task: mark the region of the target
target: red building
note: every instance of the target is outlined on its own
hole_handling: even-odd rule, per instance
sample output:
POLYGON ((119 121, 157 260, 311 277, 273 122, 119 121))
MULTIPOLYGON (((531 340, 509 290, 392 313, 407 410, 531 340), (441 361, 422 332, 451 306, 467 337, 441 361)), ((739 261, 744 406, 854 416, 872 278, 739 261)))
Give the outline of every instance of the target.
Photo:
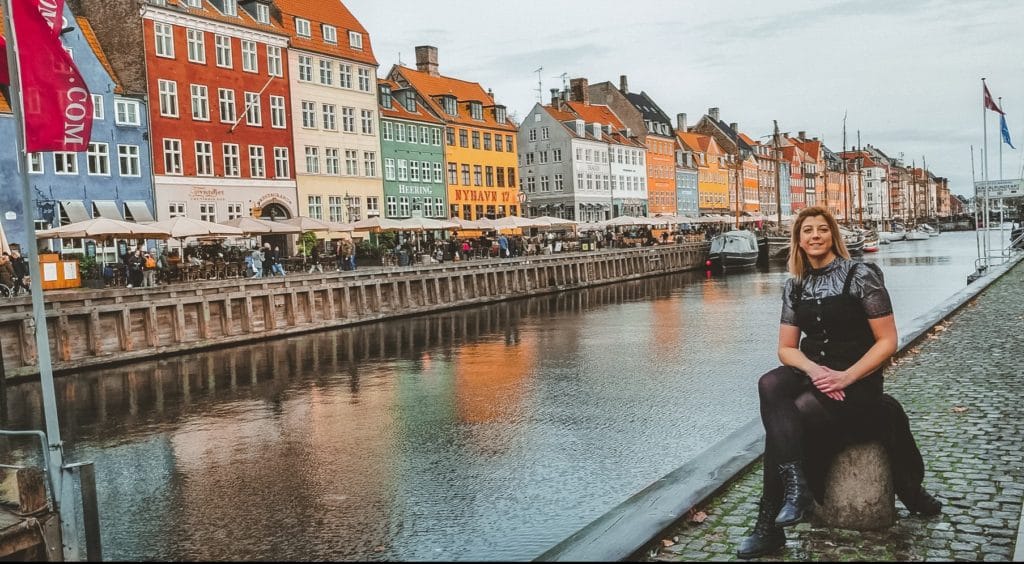
POLYGON ((168 0, 167 7, 146 4, 142 10, 143 38, 146 63, 157 211, 159 220, 182 215, 210 221, 222 221, 245 215, 292 217, 298 212, 293 160, 286 31, 274 18, 271 2, 248 2, 240 7, 233 2, 201 0, 168 0))

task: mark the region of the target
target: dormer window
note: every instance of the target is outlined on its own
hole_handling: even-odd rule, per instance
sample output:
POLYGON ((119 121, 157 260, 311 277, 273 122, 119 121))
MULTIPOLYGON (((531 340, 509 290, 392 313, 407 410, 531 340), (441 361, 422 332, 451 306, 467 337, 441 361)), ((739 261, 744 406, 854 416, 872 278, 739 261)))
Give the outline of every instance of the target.
POLYGON ((498 123, 505 123, 507 119, 507 113, 505 107, 500 105, 495 107, 495 118, 498 123))
POLYGON ((470 110, 472 119, 483 121, 482 103, 474 101, 470 103, 470 110))
POLYGON ((381 106, 388 109, 392 109, 392 94, 390 86, 381 84, 379 87, 380 95, 380 102, 381 106))
POLYGON ((354 31, 349 31, 349 43, 351 48, 355 49, 362 50, 363 46, 363 38, 361 33, 354 31))
POLYGON ((255 4, 256 15, 256 19, 259 23, 266 24, 270 24, 270 9, 268 5, 260 3, 255 4))
POLYGON ((415 94, 411 91, 406 91, 404 99, 404 105, 406 110, 412 113, 417 112, 415 94))
POLYGON ((337 32, 335 26, 324 24, 321 26, 322 30, 322 34, 324 42, 331 44, 337 44, 337 32))
POLYGON ((310 24, 309 20, 305 19, 296 17, 295 20, 295 24, 296 34, 301 37, 307 38, 311 38, 311 31, 310 24))
POLYGON ((457 99, 453 96, 442 96, 442 105, 444 110, 448 115, 453 116, 457 116, 457 99))
POLYGON ((223 13, 228 16, 237 16, 237 0, 223 0, 223 4, 224 8, 223 13))
POLYGON ((189 7, 196 8, 201 8, 202 6, 202 0, 187 0, 187 4, 189 7))

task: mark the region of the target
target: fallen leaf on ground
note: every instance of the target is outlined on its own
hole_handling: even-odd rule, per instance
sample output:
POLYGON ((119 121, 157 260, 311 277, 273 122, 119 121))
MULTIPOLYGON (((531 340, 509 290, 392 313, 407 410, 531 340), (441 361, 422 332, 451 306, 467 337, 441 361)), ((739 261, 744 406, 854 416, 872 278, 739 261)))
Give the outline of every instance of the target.
POLYGON ((705 521, 707 517, 707 513, 701 511, 694 513, 691 517, 691 521, 698 523, 701 523, 705 521))
POLYGON ((954 406, 951 410, 955 413, 963 413, 969 410, 967 407, 959 406, 954 406))
POLYGON ((674 545, 675 543, 673 540, 669 539, 662 539, 661 542, 664 547, 669 547, 674 545))

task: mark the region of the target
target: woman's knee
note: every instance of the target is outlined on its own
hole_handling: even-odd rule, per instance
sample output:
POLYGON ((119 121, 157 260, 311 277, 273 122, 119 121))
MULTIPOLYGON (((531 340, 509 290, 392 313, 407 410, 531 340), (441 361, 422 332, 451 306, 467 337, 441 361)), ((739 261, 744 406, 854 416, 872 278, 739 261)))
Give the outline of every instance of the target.
POLYGON ((788 390, 793 387, 795 372, 789 367, 785 366, 781 366, 762 375, 758 381, 758 391, 761 398, 771 397, 781 392, 788 390))

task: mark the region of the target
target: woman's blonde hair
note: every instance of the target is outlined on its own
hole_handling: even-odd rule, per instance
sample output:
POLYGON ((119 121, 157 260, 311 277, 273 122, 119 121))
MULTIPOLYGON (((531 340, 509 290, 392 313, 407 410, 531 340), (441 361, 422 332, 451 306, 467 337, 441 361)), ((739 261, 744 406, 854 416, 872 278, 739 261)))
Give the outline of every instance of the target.
POLYGON ((788 263, 788 270, 795 277, 802 280, 810 267, 809 260, 805 253, 800 247, 800 233, 804 222, 811 217, 823 217, 827 223, 831 232, 832 240, 832 252, 836 255, 848 259, 851 257, 846 247, 837 222, 830 212, 820 205, 801 209, 793 225, 788 263))

